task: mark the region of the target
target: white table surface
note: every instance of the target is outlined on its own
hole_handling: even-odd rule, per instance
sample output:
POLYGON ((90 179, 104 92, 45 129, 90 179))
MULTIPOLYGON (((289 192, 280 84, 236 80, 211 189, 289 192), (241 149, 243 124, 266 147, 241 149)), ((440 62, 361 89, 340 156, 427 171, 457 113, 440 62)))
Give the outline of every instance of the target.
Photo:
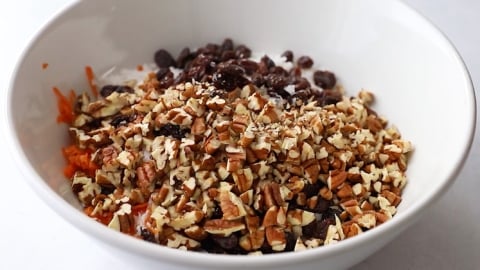
MULTIPOLYGON (((4 153, 1 157, 0 167, 2 172, 0 194, 0 269, 67 269, 71 270, 96 269, 142 269, 138 264, 117 259, 91 239, 62 219, 44 204, 23 180, 9 156, 4 153)), ((371 269, 473 269, 480 269, 480 171, 477 167, 480 163, 480 135, 478 131, 469 158, 455 183, 444 197, 433 206, 423 218, 394 241, 352 269, 358 270, 371 269)), ((475 86, 480 89, 480 0, 407 0, 407 2, 427 17, 447 35, 457 48, 464 59, 470 71, 475 86)), ((57 11, 72 0, 21 0, 4 2, 0 11, 0 67, 1 103, 4 107, 5 94, 13 68, 21 52, 35 31, 57 11)), ((0 146, 4 149, 3 143, 4 129, 0 134, 0 146)))

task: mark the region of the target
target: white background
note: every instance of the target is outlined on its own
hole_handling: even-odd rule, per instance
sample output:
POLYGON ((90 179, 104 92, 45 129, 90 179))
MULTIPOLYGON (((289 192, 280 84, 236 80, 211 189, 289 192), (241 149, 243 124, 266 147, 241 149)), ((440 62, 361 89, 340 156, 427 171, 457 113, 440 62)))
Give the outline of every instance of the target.
MULTIPOLYGON (((0 269, 117 269, 142 269, 138 264, 117 259, 111 254, 58 216, 41 201, 24 181, 9 157, 8 153, 4 152, 0 155, 0 269)), ((403 269, 480 269, 480 171, 478 167, 480 159, 480 135, 477 133, 470 156, 457 180, 445 196, 433 206, 421 220, 380 251, 353 268, 357 270, 372 269, 403 269)), ((31 37, 50 17, 71 0, 22 0, 20 1, 4 1, 0 10, 0 85, 2 106, 3 107, 10 78, 17 59, 31 37)), ((442 30, 455 45, 464 59, 469 69, 475 86, 480 90, 480 0, 407 0, 406 2, 421 12, 442 30)), ((3 144, 4 130, 1 131, 0 148, 7 149, 3 144)), ((2 115, 6 111, 2 108, 2 115)))

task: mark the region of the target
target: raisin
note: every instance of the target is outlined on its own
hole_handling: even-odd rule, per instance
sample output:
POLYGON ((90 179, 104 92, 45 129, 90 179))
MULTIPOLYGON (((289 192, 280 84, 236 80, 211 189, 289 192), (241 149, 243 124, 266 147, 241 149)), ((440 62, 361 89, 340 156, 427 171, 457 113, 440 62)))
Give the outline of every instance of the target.
POLYGON ((293 56, 294 58, 293 52, 291 50, 287 50, 280 56, 285 57, 287 63, 288 62, 292 62, 293 60, 293 56))
POLYGON ((221 46, 221 50, 224 51, 233 51, 234 49, 234 44, 232 39, 228 38, 226 38, 223 42, 221 46))
POLYGON ((175 78, 173 82, 173 84, 175 84, 176 85, 186 81, 187 79, 187 72, 185 71, 183 71, 179 73, 175 78))
POLYGON ((199 54, 192 62, 190 68, 191 69, 195 68, 196 67, 201 67, 196 69, 198 69, 203 70, 205 74, 209 74, 213 73, 216 69, 217 67, 217 63, 216 65, 217 60, 214 55, 204 54, 199 54))
POLYGON ((312 210, 313 212, 318 213, 323 213, 327 211, 329 209, 330 205, 330 201, 326 200, 321 197, 318 197, 317 203, 316 205, 312 210))
POLYGON ((296 243, 296 239, 295 236, 292 232, 286 231, 285 234, 286 242, 286 246, 284 250, 285 251, 293 251, 295 247, 296 243))
POLYGON ((297 61, 297 65, 301 67, 302 68, 307 69, 312 67, 313 65, 313 60, 308 56, 301 56, 297 61))
POLYGON ((325 239, 328 229, 329 225, 333 225, 335 224, 335 220, 329 219, 323 219, 319 221, 317 220, 316 220, 307 225, 302 227, 302 235, 308 238, 314 238, 325 239))
POLYGON ((284 87, 288 85, 288 82, 287 78, 281 75, 275 74, 268 74, 265 79, 266 81, 266 85, 276 90, 279 90, 284 88, 284 87))
POLYGON ((251 49, 244 45, 240 45, 235 49, 235 53, 237 57, 238 58, 240 59, 245 58, 249 58, 251 55, 251 49))
POLYGON ((213 235, 211 236, 214 242, 218 245, 225 250, 233 250, 237 248, 238 246, 238 237, 234 234, 230 234, 229 236, 225 236, 213 235))
POLYGON ((275 62, 270 58, 266 55, 264 55, 260 60, 260 64, 264 64, 269 71, 271 69, 269 68, 275 67, 275 62))
POLYGON ((273 89, 267 90, 267 92, 270 96, 275 97, 280 97, 287 100, 291 100, 291 96, 289 92, 288 92, 282 88, 283 89, 273 89))
POLYGON ((234 51, 232 50, 225 50, 227 51, 223 51, 220 58, 221 61, 227 61, 231 59, 235 59, 236 56, 234 51))
POLYGON ((339 91, 329 90, 328 89, 320 92, 314 93, 315 95, 315 101, 316 99, 318 105, 320 106, 324 106, 332 104, 336 104, 338 102, 342 100, 342 95, 339 91))
POLYGON ((112 185, 101 185, 101 194, 106 195, 107 195, 107 196, 115 192, 116 187, 112 185))
POLYGON ((208 43, 205 47, 204 49, 205 54, 214 55, 218 55, 220 52, 220 46, 217 44, 212 43, 208 43))
POLYGON ((216 96, 217 96, 223 99, 226 99, 228 94, 227 93, 225 90, 221 89, 216 89, 212 91, 211 91, 209 95, 212 98, 216 96))
POLYGON ((167 67, 163 67, 165 68, 159 68, 159 69, 156 74, 156 77, 158 81, 161 81, 166 75, 167 77, 167 74, 171 73, 170 69, 167 67))
POLYGON ((193 79, 197 81, 201 81, 201 80, 206 74, 206 70, 205 66, 197 65, 192 67, 188 70, 186 77, 189 79, 193 79))
POLYGON ((154 60, 158 67, 160 68, 164 68, 172 66, 175 66, 175 61, 172 56, 169 52, 163 49, 161 49, 157 51, 154 56, 154 60))
POLYGON ((260 250, 263 254, 267 254, 274 253, 273 249, 272 248, 268 243, 267 241, 264 241, 260 249, 260 250))
POLYGON ((309 101, 312 98, 313 94, 313 90, 309 88, 305 89, 304 89, 296 91, 293 95, 293 97, 294 97, 301 100, 305 103, 309 101))
POLYGON ((295 89, 296 91, 310 88, 311 87, 310 83, 307 79, 302 77, 295 81, 295 89))
MULTIPOLYGON (((162 77, 164 78, 159 79, 159 86, 161 89, 165 89, 171 86, 174 82, 173 74, 169 69, 168 72, 162 77)), ((157 78, 158 80, 158 75, 157 78)))
POLYGON ((241 59, 238 61, 238 65, 240 65, 243 69, 244 67, 245 72, 247 75, 251 75, 257 71, 259 67, 259 64, 256 62, 251 60, 245 59, 241 59))
POLYGON ((246 71, 242 67, 238 65, 231 64, 229 65, 222 65, 213 76, 213 82, 214 86, 220 89, 223 89, 227 91, 232 91, 238 87, 242 87, 250 82, 244 75, 246 71))
POLYGON ((107 97, 114 92, 122 93, 129 92, 127 93, 132 93, 135 91, 130 86, 124 85, 106 85, 102 87, 100 91, 100 95, 103 97, 107 97))
POLYGON ((319 191, 321 187, 317 180, 317 183, 313 184, 309 183, 305 184, 304 187, 302 191, 307 197, 308 198, 318 195, 319 191))
POLYGON ((213 209, 212 214, 210 218, 211 219, 221 219, 223 217, 223 213, 220 207, 216 204, 214 208, 213 209))
POLYGON ((155 243, 156 241, 154 234, 152 233, 147 229, 142 227, 140 230, 140 234, 143 240, 145 240, 149 242, 155 243))
POLYGON ((319 70, 314 72, 313 77, 314 83, 318 86, 324 89, 332 89, 336 84, 336 79, 335 74, 329 71, 321 71, 319 70))
POLYGON ((114 116, 110 122, 111 125, 115 127, 117 127, 123 124, 126 124, 132 121, 136 118, 134 114, 128 115, 118 114, 114 116))
POLYGON ((295 80, 296 79, 299 77, 301 77, 302 73, 302 69, 300 67, 296 66, 297 67, 293 67, 289 72, 290 76, 295 80))
POLYGON ((223 249, 218 245, 216 243, 211 236, 210 236, 205 239, 201 241, 201 245, 204 250, 210 253, 221 254, 222 254, 226 253, 224 249, 223 249))
POLYGON ((252 83, 258 87, 260 87, 265 84, 265 79, 262 75, 258 73, 255 73, 251 75, 251 77, 252 83))
POLYGON ((154 133, 155 136, 170 136, 172 137, 180 140, 180 139, 184 138, 187 133, 191 133, 189 129, 183 129, 178 125, 176 125, 168 123, 160 128, 159 130, 155 130, 154 133))
POLYGON ((282 75, 280 76, 288 77, 289 75, 289 74, 283 67, 279 66, 273 66, 275 67, 271 67, 269 70, 270 73, 273 74, 282 75))
POLYGON ((187 47, 185 47, 180 53, 177 58, 176 63, 176 67, 179 68, 185 68, 186 64, 193 59, 193 55, 191 53, 189 48, 187 47))

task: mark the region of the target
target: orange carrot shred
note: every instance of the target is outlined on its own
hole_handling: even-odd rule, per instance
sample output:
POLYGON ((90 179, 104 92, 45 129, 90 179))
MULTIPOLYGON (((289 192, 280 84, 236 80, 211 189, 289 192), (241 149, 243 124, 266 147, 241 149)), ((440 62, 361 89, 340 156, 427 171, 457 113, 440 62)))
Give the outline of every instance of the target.
POLYGON ((47 69, 47 68, 49 64, 45 62, 43 63, 42 64, 42 68, 43 70, 47 69))
POLYGON ((132 213, 134 216, 139 214, 143 214, 145 211, 146 213, 146 211, 148 207, 148 203, 140 203, 142 204, 138 204, 132 207, 132 213))
POLYGON ((143 71, 143 65, 139 65, 141 64, 137 65, 137 71, 143 71))
POLYGON ((95 77, 92 67, 87 65, 85 68, 85 71, 89 86, 90 86, 93 95, 96 99, 98 96, 98 92, 97 87, 95 81, 95 77))
POLYGON ((93 206, 88 206, 83 209, 84 213, 89 216, 106 225, 108 225, 112 219, 113 217, 113 213, 109 212, 108 212, 93 214, 94 208, 93 206))
POLYGON ((75 100, 75 93, 71 90, 68 98, 60 92, 60 91, 57 87, 53 87, 52 89, 57 98, 58 115, 56 119, 58 123, 64 122, 65 123, 70 124, 73 122, 75 118, 75 114, 73 108, 75 100))
POLYGON ((68 163, 68 164, 64 169, 64 173, 67 177, 69 174, 71 178, 75 172, 79 170, 83 171, 86 174, 91 177, 95 177, 95 171, 99 168, 91 159, 91 152, 85 149, 81 149, 77 146, 73 144, 62 149, 63 154, 68 163))

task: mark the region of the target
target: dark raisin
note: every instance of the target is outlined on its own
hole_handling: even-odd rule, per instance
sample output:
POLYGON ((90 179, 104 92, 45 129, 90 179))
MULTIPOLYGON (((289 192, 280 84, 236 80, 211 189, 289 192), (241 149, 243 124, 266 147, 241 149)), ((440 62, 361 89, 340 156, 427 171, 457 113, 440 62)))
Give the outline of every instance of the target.
POLYGON ((101 185, 101 194, 105 195, 109 196, 107 195, 113 194, 116 188, 115 186, 111 185, 101 185))
POLYGON ((245 69, 245 73, 248 75, 251 75, 257 71, 259 67, 259 65, 257 62, 247 59, 241 59, 238 61, 238 65, 245 69))
POLYGON ((216 89, 212 91, 211 91, 209 95, 212 98, 216 96, 220 97, 218 98, 226 99, 228 94, 225 90, 221 89, 216 89))
POLYGON ((269 69, 273 67, 275 67, 275 62, 270 58, 266 55, 265 55, 260 59, 260 63, 264 63, 268 70, 269 69))
POLYGON ((156 241, 154 234, 152 233, 147 229, 142 227, 140 230, 140 234, 143 240, 150 242, 155 243, 156 241))
POLYGON ((88 123, 87 122, 86 128, 90 130, 98 129, 98 128, 102 127, 102 119, 100 118, 96 118, 94 119, 88 123))
POLYGON ((157 51, 154 56, 154 60, 157 65, 159 68, 163 68, 173 66, 175 66, 175 61, 172 56, 169 52, 163 49, 161 49, 157 51))
POLYGON ((215 206, 212 211, 212 215, 211 215, 210 219, 221 219, 223 217, 223 213, 220 206, 219 205, 215 205, 215 206))
POLYGON ((187 78, 187 72, 185 71, 183 71, 179 73, 175 78, 173 82, 173 84, 177 85, 178 84, 185 82, 186 82, 187 78))
POLYGON ((204 250, 210 253, 221 254, 222 254, 226 253, 224 249, 223 249, 218 245, 216 243, 213 239, 212 236, 210 236, 205 239, 201 241, 201 245, 204 250))
POLYGON ((314 72, 313 77, 314 83, 318 86, 324 89, 332 89, 336 84, 336 79, 335 74, 329 71, 321 71, 319 70, 314 72))
POLYGON ((317 183, 314 184, 308 183, 305 184, 303 189, 302 191, 307 197, 308 198, 318 195, 320 188, 320 183, 319 185, 317 180, 317 183))
POLYGON ((297 61, 297 65, 304 69, 311 68, 313 65, 313 60, 308 56, 301 56, 297 61))
POLYGON ((193 55, 191 53, 189 48, 187 47, 185 47, 180 53, 177 58, 176 63, 176 67, 179 68, 185 68, 186 64, 193 59, 193 55))
POLYGON ((265 79, 261 74, 257 73, 253 73, 251 76, 252 83, 258 87, 260 87, 265 84, 265 79))
POLYGON ((221 50, 224 51, 233 51, 234 49, 234 44, 232 39, 228 38, 226 38, 223 42, 221 46, 221 50))
POLYGON ((302 227, 302 235, 305 237, 310 238, 314 238, 325 239, 329 225, 334 225, 335 223, 335 219, 323 219, 319 221, 317 220, 316 220, 307 225, 302 227))
POLYGON ((225 50, 227 51, 223 51, 220 58, 220 61, 227 61, 231 59, 235 59, 236 56, 234 51, 232 50, 225 50))
POLYGON ((329 209, 330 205, 330 201, 326 200, 321 197, 318 197, 317 203, 316 205, 312 210, 313 212, 318 213, 323 213, 327 211, 329 209))
POLYGON ((293 60, 293 56, 294 58, 293 52, 291 50, 287 50, 280 56, 285 57, 287 63, 288 62, 292 62, 293 60))
POLYGON ((300 67, 296 66, 297 67, 293 67, 289 72, 290 76, 294 79, 299 78, 297 77, 301 77, 302 73, 302 69, 300 67))
POLYGON ((170 69, 167 67, 163 67, 165 68, 159 68, 159 69, 156 74, 156 77, 158 81, 162 80, 165 76, 167 76, 168 73, 171 73, 170 69))
POLYGON ((217 60, 214 55, 203 54, 199 54, 192 62, 190 68, 191 69, 195 67, 202 67, 202 69, 206 74, 210 74, 214 72, 216 69, 216 64, 217 60))
POLYGON ((263 254, 267 254, 274 253, 273 249, 272 248, 268 243, 267 241, 264 241, 260 249, 260 250, 263 254))
POLYGON ((229 236, 225 236, 213 235, 212 236, 213 241, 222 248, 226 250, 233 250, 237 248, 238 246, 238 237, 234 234, 230 234, 229 236))
POLYGON ((242 87, 250 82, 245 76, 245 71, 242 67, 238 65, 231 64, 229 65, 222 65, 218 68, 217 72, 214 73, 213 78, 213 83, 215 87, 219 89, 223 89, 227 91, 231 91, 238 87, 242 87))
POLYGON ((251 55, 251 49, 244 45, 239 45, 235 50, 236 57, 241 59, 242 58, 249 58, 251 55))
POLYGON ((286 231, 285 234, 286 242, 286 246, 284 250, 285 251, 293 251, 295 247, 296 243, 296 238, 294 234, 292 232, 286 231))
POLYGON ((206 67, 204 66, 199 65, 195 66, 192 66, 188 71, 186 76, 189 80, 193 79, 197 81, 201 81, 201 80, 206 73, 206 67))
POLYGON ((208 43, 205 47, 206 51, 205 50, 206 54, 217 55, 220 53, 220 46, 217 44, 212 43, 208 43))
POLYGON ((187 133, 191 133, 189 129, 183 129, 178 125, 176 125, 168 123, 160 128, 159 130, 155 130, 154 133, 155 136, 170 136, 172 137, 180 140, 180 139, 184 138, 187 133))
POLYGON ((135 115, 131 114, 130 115, 116 114, 117 115, 113 116, 111 121, 110 122, 111 125, 115 127, 117 127, 123 124, 126 124, 134 120, 135 119, 135 115))
POLYGON ((329 90, 328 89, 317 93, 315 93, 315 101, 316 99, 318 105, 320 106, 324 106, 332 104, 336 104, 338 102, 342 100, 342 95, 339 91, 329 90))
POLYGON ((284 77, 288 78, 289 74, 283 67, 279 66, 273 66, 275 67, 271 67, 269 71, 270 73, 280 75, 284 77))
POLYGON ((122 93, 129 92, 127 93, 132 93, 135 91, 130 86, 124 85, 106 85, 102 87, 100 91, 100 95, 103 97, 107 97, 108 96, 114 92, 122 93))
POLYGON ((275 74, 270 74, 266 76, 265 81, 266 79, 266 85, 276 90, 284 89, 283 88, 288 85, 288 79, 285 77, 281 75, 275 74))
POLYGON ((280 97, 284 99, 289 100, 291 99, 291 94, 282 88, 280 89, 275 89, 270 91, 266 91, 272 96, 275 97, 280 97), (276 94, 273 94, 274 93, 276 94))
POLYGON ((305 89, 304 89, 296 91, 292 96, 303 101, 304 103, 309 101, 312 97, 313 96, 312 89, 309 88, 305 89))
POLYGON ((310 88, 311 86, 309 81, 305 78, 302 77, 297 80, 296 81, 294 85, 295 85, 295 89, 296 91, 310 88))
MULTIPOLYGON (((165 89, 173 85, 174 81, 174 75, 169 69, 168 71, 162 78, 158 80, 159 82, 159 86, 161 89, 165 89)), ((158 76, 157 77, 158 79, 158 76)))

